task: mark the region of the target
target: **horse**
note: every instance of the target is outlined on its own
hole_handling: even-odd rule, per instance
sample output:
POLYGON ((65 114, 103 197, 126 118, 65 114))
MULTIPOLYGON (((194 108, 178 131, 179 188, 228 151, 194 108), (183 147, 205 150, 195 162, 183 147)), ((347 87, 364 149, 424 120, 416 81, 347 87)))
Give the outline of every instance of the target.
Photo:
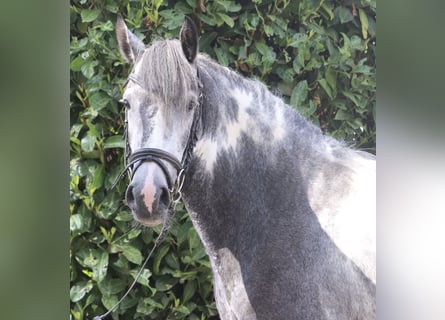
POLYGON ((186 16, 177 39, 160 39, 147 46, 128 29, 120 15, 115 26, 120 53, 133 68, 125 86, 122 101, 126 111, 126 168, 131 174, 125 197, 136 221, 150 228, 170 220, 171 203, 181 197, 209 257, 212 269, 216 306, 221 319, 374 319, 376 315, 376 263, 375 180, 376 160, 374 155, 351 148, 347 144, 326 135, 259 81, 247 78, 199 52, 199 33, 192 19, 186 16))

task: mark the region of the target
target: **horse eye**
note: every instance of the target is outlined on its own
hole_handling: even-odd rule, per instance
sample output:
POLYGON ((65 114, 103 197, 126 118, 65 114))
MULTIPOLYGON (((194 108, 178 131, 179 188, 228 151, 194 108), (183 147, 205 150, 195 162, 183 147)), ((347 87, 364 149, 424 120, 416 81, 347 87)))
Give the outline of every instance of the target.
POLYGON ((196 105, 196 102, 194 101, 190 101, 188 105, 188 110, 190 111, 194 109, 196 105))

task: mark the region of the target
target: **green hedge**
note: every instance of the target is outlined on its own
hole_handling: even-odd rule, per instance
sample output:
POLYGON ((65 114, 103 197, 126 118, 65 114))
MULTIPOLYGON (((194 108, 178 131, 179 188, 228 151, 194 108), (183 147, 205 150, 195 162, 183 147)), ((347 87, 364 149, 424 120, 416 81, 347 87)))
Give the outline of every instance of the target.
MULTIPOLYGON (((194 15, 201 23, 200 50, 248 77, 258 78, 326 132, 357 147, 375 152, 375 104, 376 96, 375 57, 376 25, 375 18, 376 0, 337 1, 329 0, 273 1, 185 0, 177 1, 147 0, 110 0, 98 1, 72 0, 70 8, 71 45, 70 130, 71 161, 70 168, 71 291, 71 319, 90 319, 106 311, 121 297, 135 277, 143 260, 151 248, 160 229, 143 229, 132 226, 132 217, 123 201, 127 181, 121 181, 114 190, 109 189, 123 165, 122 148, 123 115, 117 102, 121 96, 123 84, 130 68, 120 56, 114 33, 117 12, 123 14, 129 27, 147 43, 155 39, 177 37, 185 15, 194 15)), ((113 315, 113 319, 218 319, 213 297, 209 262, 184 208, 180 206, 170 233, 151 259, 138 284, 113 315)))

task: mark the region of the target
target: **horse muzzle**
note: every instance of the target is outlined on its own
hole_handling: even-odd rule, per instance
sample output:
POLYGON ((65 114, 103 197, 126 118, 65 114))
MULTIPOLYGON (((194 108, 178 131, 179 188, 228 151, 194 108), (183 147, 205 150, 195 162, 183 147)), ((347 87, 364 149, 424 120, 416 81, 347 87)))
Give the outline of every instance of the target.
POLYGON ((126 191, 126 201, 133 214, 135 220, 146 226, 154 226, 162 223, 167 218, 171 198, 167 179, 163 171, 155 162, 143 162, 138 166, 126 191))

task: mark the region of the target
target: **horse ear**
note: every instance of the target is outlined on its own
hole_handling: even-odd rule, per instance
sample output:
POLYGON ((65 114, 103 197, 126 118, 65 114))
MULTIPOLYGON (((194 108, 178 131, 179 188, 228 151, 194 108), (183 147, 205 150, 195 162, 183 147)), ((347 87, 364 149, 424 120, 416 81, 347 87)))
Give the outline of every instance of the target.
POLYGON ((122 55, 129 64, 134 64, 135 60, 139 53, 145 50, 145 46, 141 40, 135 35, 130 31, 128 29, 126 25, 122 16, 118 14, 116 25, 116 35, 120 51, 122 55))
POLYGON ((180 39, 183 51, 187 60, 192 64, 195 59, 198 51, 199 37, 197 28, 195 24, 191 18, 186 15, 184 22, 180 32, 180 39))

